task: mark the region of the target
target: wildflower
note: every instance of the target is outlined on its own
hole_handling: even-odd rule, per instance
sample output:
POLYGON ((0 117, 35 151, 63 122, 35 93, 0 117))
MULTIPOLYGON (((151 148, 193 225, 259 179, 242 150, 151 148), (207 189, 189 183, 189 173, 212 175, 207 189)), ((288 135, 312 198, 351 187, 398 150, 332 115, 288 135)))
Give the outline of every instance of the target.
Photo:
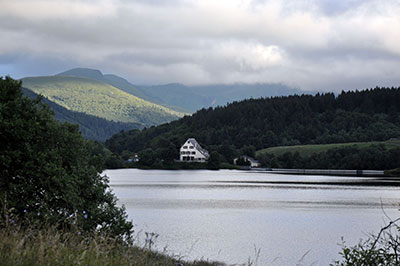
POLYGON ((28 210, 24 209, 24 213, 28 212, 26 211, 28 210))
POLYGON ((37 215, 40 216, 40 212, 38 212, 37 215))
POLYGON ((86 214, 86 211, 82 211, 83 214, 86 214))
POLYGON ((87 219, 88 217, 87 213, 86 215, 85 213, 84 218, 87 219))

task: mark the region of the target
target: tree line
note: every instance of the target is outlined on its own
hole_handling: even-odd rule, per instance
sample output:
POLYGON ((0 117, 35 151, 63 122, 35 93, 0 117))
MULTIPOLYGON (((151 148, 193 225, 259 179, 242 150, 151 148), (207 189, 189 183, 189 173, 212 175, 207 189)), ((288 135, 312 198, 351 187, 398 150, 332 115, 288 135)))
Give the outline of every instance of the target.
POLYGON ((254 99, 249 99, 214 108, 202 109, 191 116, 186 116, 176 121, 142 130, 133 130, 120 132, 106 141, 106 146, 112 151, 118 154, 140 153, 148 164, 161 161, 172 161, 179 157, 179 148, 187 138, 194 137, 200 144, 211 152, 214 151, 218 153, 222 162, 231 162, 235 156, 245 154, 252 156, 255 150, 271 147, 278 146, 356 142, 381 141, 400 136, 400 88, 378 88, 359 91, 344 91, 337 95, 330 93, 311 95, 299 95, 254 99))

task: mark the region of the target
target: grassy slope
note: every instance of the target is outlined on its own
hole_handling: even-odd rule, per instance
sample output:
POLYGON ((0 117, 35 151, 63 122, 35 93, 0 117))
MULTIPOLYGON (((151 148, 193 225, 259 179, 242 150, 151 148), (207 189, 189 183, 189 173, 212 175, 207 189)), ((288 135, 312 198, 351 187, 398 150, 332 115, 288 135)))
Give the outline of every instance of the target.
POLYGON ((151 246, 141 247, 127 243, 123 243, 106 235, 99 234, 95 234, 88 236, 81 236, 77 231, 65 232, 57 230, 52 227, 45 229, 38 230, 34 228, 22 229, 16 225, 5 228, 0 228, 0 253, 1 265, 70 265, 111 265, 154 266, 175 266, 179 265, 192 266, 220 266, 225 264, 214 262, 201 261, 189 262, 184 261, 179 257, 173 257, 151 250, 151 246))
POLYGON ((266 153, 274 154, 275 156, 279 156, 287 152, 293 153, 297 152, 304 157, 308 157, 316 153, 324 152, 330 149, 356 145, 360 148, 368 147, 368 146, 381 144, 386 146, 387 149, 393 148, 400 147, 400 140, 390 140, 388 141, 383 141, 365 142, 345 143, 331 144, 311 145, 307 145, 285 146, 273 147, 265 149, 260 150, 256 152, 256 156, 266 153))
POLYGON ((70 110, 97 116, 110 120, 125 122, 134 122, 146 125, 154 125, 164 123, 175 119, 182 116, 182 114, 164 107, 151 103, 120 90, 108 84, 85 78, 57 76, 49 76, 47 77, 32 77, 22 79, 24 87, 28 88, 36 93, 41 94, 50 100, 70 110))

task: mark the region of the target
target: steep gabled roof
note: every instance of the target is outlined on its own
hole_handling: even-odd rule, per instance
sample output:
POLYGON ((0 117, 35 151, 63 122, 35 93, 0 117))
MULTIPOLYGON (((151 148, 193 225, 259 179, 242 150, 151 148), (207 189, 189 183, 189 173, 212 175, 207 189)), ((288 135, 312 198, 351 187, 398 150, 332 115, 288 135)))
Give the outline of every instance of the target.
POLYGON ((192 144, 195 148, 207 158, 209 157, 209 154, 207 150, 203 149, 197 141, 193 138, 189 138, 186 142, 188 142, 192 144))

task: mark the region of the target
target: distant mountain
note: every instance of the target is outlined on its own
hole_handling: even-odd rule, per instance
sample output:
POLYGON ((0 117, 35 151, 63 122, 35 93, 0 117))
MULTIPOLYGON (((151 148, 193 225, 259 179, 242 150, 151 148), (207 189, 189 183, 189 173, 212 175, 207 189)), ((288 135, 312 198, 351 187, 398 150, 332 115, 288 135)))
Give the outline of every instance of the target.
POLYGON ((215 100, 214 105, 222 106, 235 101, 240 101, 245 99, 254 98, 262 98, 280 96, 285 96, 297 94, 300 95, 306 92, 277 83, 257 83, 253 84, 239 83, 234 84, 218 85, 195 86, 191 89, 202 95, 206 96, 211 97, 215 100))
POLYGON ((125 79, 113 74, 104 74, 100 71, 95 69, 81 68, 76 68, 57 74, 63 76, 86 77, 106 83, 128 93, 138 97, 174 110, 180 112, 194 112, 200 109, 218 105, 222 106, 232 102, 250 98, 254 98, 278 96, 285 96, 295 94, 303 94, 303 91, 280 84, 265 83, 263 84, 250 84, 240 83, 228 85, 220 85, 188 86, 182 84, 176 83, 167 84, 163 85, 147 86, 134 85, 125 79))
MULTIPOLYGON (((74 124, 78 124, 83 136, 88 139, 100 141, 104 141, 109 138, 113 135, 123 130, 139 129, 143 128, 143 125, 136 123, 127 123, 110 121, 103 118, 98 117, 90 115, 83 113, 71 111, 51 101, 46 98, 42 98, 42 102, 48 105, 54 111, 55 117, 58 121, 64 122, 68 122, 74 124)), ((34 99, 38 97, 38 95, 29 89, 23 88, 23 92, 25 96, 29 98, 34 99)))
POLYGON ((144 99, 148 100, 146 94, 134 85, 130 83, 125 79, 116 75, 110 74, 105 74, 103 75, 101 71, 95 69, 83 68, 75 68, 58 74, 55 76, 67 76, 80 77, 87 78, 103 82, 113 86, 121 90, 138 97, 144 99))
POLYGON ((89 78, 106 83, 132 95, 179 112, 189 113, 201 108, 205 105, 199 105, 197 99, 194 100, 195 104, 193 109, 191 98, 194 98, 192 93, 188 92, 186 87, 182 85, 184 90, 178 90, 174 89, 170 90, 167 84, 167 90, 162 91, 158 91, 158 87, 165 87, 161 86, 148 87, 142 86, 142 87, 131 84, 130 82, 123 78, 113 74, 102 74, 100 70, 85 68, 75 68, 58 74, 56 76, 68 76, 89 78), (177 97, 177 101, 173 99, 177 97))
MULTIPOLYGON (((45 77, 31 77, 22 79, 23 87, 27 88, 45 97, 63 107, 69 110, 83 113, 103 118, 112 121, 120 122, 137 123, 146 126, 157 125, 171 121, 183 116, 183 114, 169 109, 134 96, 106 83, 92 79, 69 76, 47 76, 45 77)), ((95 76, 97 72, 90 72, 95 76)))
POLYGON ((217 84, 213 85, 193 86, 187 86, 177 83, 170 84, 156 86, 138 87, 148 95, 151 101, 164 105, 168 104, 172 106, 179 106, 185 109, 193 112, 202 108, 207 108, 213 106, 222 106, 233 102, 251 98, 255 98, 281 96, 286 96, 296 94, 303 94, 304 92, 300 90, 292 88, 282 84, 249 84, 241 83, 226 85, 217 84))
POLYGON ((140 87, 142 91, 145 91, 148 96, 153 102, 166 106, 177 106, 185 110, 189 110, 190 112, 194 112, 200 109, 210 107, 213 103, 214 98, 206 95, 201 94, 195 91, 192 87, 186 86, 182 84, 176 83, 171 83, 171 84, 152 86, 140 87))

